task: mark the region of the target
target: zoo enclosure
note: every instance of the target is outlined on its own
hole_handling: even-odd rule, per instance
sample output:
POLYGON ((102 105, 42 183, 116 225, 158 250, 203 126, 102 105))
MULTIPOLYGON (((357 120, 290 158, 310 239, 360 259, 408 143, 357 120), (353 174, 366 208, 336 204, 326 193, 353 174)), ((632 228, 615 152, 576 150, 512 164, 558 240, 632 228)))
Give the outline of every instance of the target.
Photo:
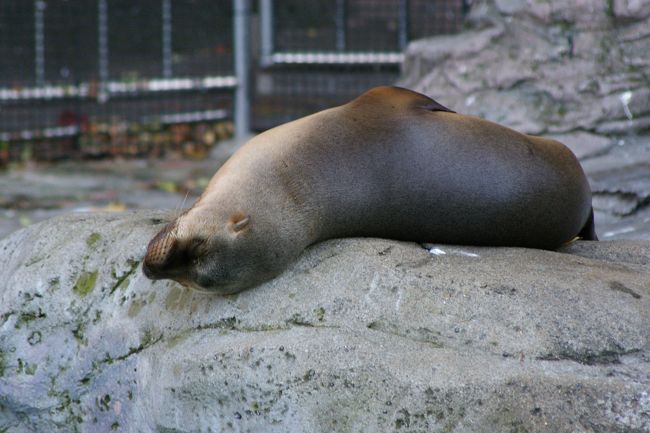
POLYGON ((233 118, 238 135, 250 129, 261 130, 345 101, 374 85, 391 83, 397 78, 403 50, 409 40, 459 30, 468 2, 461 0, 337 0, 329 1, 271 0, 82 0, 4 0, 0 4, 0 161, 111 155, 158 155, 172 151, 199 156, 231 131, 233 118))

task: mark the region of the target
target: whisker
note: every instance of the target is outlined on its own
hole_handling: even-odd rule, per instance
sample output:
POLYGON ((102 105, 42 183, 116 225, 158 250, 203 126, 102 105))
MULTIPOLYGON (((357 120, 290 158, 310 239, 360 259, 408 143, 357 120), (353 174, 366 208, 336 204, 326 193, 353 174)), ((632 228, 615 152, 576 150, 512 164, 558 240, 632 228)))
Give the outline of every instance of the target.
POLYGON ((189 190, 187 190, 184 198, 180 206, 180 210, 181 209, 185 206, 185 204, 189 195, 189 190))
POLYGON ((176 216, 173 218, 177 218, 180 216, 184 213, 183 209, 187 201, 189 194, 190 191, 188 190, 185 195, 183 199, 179 202, 178 201, 172 213, 176 216))

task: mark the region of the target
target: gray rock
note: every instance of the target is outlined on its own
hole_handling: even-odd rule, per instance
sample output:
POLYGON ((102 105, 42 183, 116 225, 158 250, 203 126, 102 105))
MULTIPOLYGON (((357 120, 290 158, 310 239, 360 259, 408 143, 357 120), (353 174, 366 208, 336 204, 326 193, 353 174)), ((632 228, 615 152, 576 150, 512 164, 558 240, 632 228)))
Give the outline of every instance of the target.
POLYGON ((596 127, 596 132, 603 134, 616 134, 620 135, 630 131, 650 129, 650 115, 632 119, 613 121, 606 121, 596 127))
POLYGON ((613 13, 616 17, 637 20, 650 16, 650 2, 639 0, 613 0, 613 13))
POLYGON ((221 297, 193 292, 167 280, 153 283, 143 276, 138 265, 148 240, 159 228, 166 215, 154 211, 122 214, 71 215, 31 226, 0 241, 0 432, 134 431, 185 432, 247 431, 254 432, 355 432, 359 431, 474 432, 517 431, 537 432, 614 431, 644 432, 650 429, 650 241, 576 242, 560 252, 507 248, 428 246, 377 239, 333 240, 314 246, 276 280, 235 296, 221 297))
POLYGON ((595 210, 595 215, 597 231, 600 240, 617 239, 637 239, 650 240, 650 206, 646 207, 631 214, 631 215, 621 217, 602 210, 595 210))
POLYGON ((557 140, 569 147, 580 160, 604 154, 608 151, 615 145, 612 139, 597 135, 580 131, 571 133, 550 135, 546 137, 557 140))
POLYGON ((589 178, 593 195, 593 204, 596 216, 596 228, 601 239, 625 238, 650 240, 650 138, 631 137, 618 139, 613 147, 608 152, 582 161, 582 165, 589 178))
POLYGON ((480 116, 531 134, 562 134, 575 131, 586 131, 608 136, 647 132, 650 128, 650 0, 604 2, 600 0, 585 0, 568 5, 564 0, 475 0, 468 21, 470 29, 454 36, 435 37, 413 42, 406 51, 400 84, 422 92, 461 112, 480 116))

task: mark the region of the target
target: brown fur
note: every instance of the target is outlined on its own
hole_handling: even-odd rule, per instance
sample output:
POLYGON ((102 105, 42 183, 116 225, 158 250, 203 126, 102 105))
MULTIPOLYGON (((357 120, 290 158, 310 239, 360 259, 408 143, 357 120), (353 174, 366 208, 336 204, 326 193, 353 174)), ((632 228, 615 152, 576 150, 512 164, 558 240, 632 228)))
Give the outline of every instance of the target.
POLYGON ((311 115, 260 134, 237 151, 216 174, 197 203, 172 224, 176 242, 168 242, 166 235, 158 235, 151 241, 144 262, 145 273, 152 278, 173 278, 206 290, 229 294, 276 276, 309 245, 329 238, 353 236, 382 237, 409 241, 481 245, 497 245, 554 249, 576 236, 588 220, 591 209, 591 192, 583 172, 573 153, 557 141, 525 135, 483 119, 454 113, 427 97, 405 89, 382 87, 370 90, 348 104, 311 115), (191 240, 199 240, 201 247, 192 246, 191 240), (234 222, 246 220, 240 229, 234 222), (162 247, 164 260, 158 259, 162 247))

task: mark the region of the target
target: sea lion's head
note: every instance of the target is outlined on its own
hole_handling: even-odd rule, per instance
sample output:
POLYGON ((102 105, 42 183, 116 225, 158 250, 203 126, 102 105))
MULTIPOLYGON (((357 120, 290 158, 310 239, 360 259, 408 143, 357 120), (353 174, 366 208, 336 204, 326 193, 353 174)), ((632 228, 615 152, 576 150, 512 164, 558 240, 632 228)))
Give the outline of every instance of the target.
POLYGON ((256 285, 278 274, 285 259, 269 252, 264 242, 260 242, 263 224, 256 224, 255 217, 240 211, 228 212, 193 208, 167 225, 149 242, 142 266, 145 275, 151 279, 170 279, 198 290, 221 294, 231 294, 256 285))

